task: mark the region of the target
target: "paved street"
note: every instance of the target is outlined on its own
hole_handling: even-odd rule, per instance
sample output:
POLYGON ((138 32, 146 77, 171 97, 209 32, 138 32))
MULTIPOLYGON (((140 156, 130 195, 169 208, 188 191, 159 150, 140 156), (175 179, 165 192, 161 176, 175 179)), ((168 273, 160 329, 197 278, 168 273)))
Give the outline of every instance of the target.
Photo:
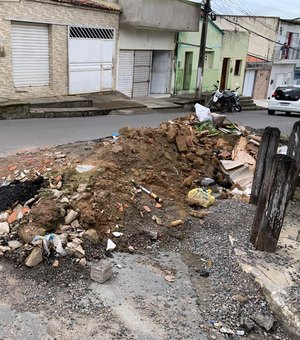
MULTIPOLYGON (((6 120, 0 121, 0 156, 7 154, 39 147, 59 145, 72 142, 90 140, 108 136, 117 132, 120 127, 127 126, 135 127, 148 126, 154 127, 159 125, 160 121, 170 120, 185 113, 181 110, 172 110, 172 112, 154 113, 138 113, 131 115, 112 115, 81 118, 36 119, 18 120, 6 120)), ((281 131, 284 135, 290 132, 294 123, 300 119, 300 115, 293 115, 289 117, 285 115, 268 116, 266 111, 248 111, 246 112, 228 114, 228 119, 246 126, 251 126, 255 128, 263 128, 267 126, 279 127, 281 131)))

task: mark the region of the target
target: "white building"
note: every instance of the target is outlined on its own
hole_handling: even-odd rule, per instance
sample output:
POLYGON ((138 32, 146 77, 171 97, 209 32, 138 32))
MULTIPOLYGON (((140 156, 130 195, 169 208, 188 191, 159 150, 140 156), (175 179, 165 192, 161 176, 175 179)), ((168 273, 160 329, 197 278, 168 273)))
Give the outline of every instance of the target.
POLYGON ((277 86, 287 84, 285 85, 300 84, 300 21, 296 20, 286 20, 280 19, 279 23, 277 39, 278 43, 276 45, 275 49, 272 69, 271 74, 269 87, 268 92, 268 96, 270 96, 276 88, 277 86))
POLYGON ((177 37, 177 33, 181 31, 198 31, 200 8, 199 4, 183 0, 120 0, 116 1, 122 6, 122 13, 120 19, 119 54, 117 78, 117 90, 125 94, 130 97, 143 97, 152 94, 168 94, 173 93, 175 52, 177 37))

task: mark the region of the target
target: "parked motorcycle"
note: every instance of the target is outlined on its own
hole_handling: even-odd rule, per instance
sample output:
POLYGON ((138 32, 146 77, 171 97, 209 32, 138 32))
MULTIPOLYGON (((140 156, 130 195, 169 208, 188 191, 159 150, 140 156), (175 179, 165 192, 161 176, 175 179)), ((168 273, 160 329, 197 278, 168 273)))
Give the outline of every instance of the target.
POLYGON ((239 86, 237 86, 235 90, 230 90, 220 91, 219 86, 214 84, 214 86, 216 89, 212 96, 207 104, 207 107, 211 108, 213 106, 219 108, 223 111, 227 110, 229 112, 234 112, 232 111, 240 112, 242 109, 239 98, 239 96, 238 92, 239 86))

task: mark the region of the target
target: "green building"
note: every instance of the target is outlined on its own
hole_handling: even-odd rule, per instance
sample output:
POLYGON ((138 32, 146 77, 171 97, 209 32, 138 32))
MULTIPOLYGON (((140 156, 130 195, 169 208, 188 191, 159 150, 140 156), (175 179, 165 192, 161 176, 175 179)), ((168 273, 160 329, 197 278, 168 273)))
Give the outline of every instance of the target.
MULTIPOLYGON (((202 92, 215 90, 213 85, 219 80, 221 89, 235 88, 237 82, 242 89, 249 41, 249 33, 247 32, 221 30, 214 22, 209 21, 208 26, 204 70, 203 75, 202 92)), ((196 93, 196 88, 199 52, 199 46, 201 35, 202 22, 200 20, 199 28, 199 32, 179 32, 178 41, 175 87, 175 93, 196 93)))

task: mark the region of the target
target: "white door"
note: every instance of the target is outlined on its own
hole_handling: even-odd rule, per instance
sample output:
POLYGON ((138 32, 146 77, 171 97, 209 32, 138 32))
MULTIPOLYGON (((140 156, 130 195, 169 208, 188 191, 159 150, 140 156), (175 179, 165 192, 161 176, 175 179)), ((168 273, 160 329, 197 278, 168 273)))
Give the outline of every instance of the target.
POLYGON ((13 22, 11 28, 13 74, 14 86, 18 87, 27 86, 44 86, 49 85, 49 37, 48 26, 44 25, 13 22))
POLYGON ((104 91, 112 89, 113 50, 114 48, 114 31, 111 29, 89 28, 83 27, 73 27, 75 26, 69 28, 69 94, 78 94, 104 91))
POLYGON ((156 94, 165 94, 169 93, 170 89, 171 61, 171 51, 154 51, 153 54, 152 72, 151 79, 151 93, 156 94))
POLYGON ((148 96, 149 92, 150 80, 151 71, 152 57, 152 51, 140 51, 136 50, 134 56, 134 62, 133 85, 133 97, 144 97, 148 96))
POLYGON ((132 96, 133 81, 134 59, 134 51, 132 50, 120 50, 119 53, 118 71, 118 75, 117 90, 125 94, 126 95, 131 98, 132 96))
POLYGON ((243 93, 244 96, 248 96, 252 97, 253 93, 254 84, 255 78, 255 70, 247 70, 245 76, 244 82, 243 93))

